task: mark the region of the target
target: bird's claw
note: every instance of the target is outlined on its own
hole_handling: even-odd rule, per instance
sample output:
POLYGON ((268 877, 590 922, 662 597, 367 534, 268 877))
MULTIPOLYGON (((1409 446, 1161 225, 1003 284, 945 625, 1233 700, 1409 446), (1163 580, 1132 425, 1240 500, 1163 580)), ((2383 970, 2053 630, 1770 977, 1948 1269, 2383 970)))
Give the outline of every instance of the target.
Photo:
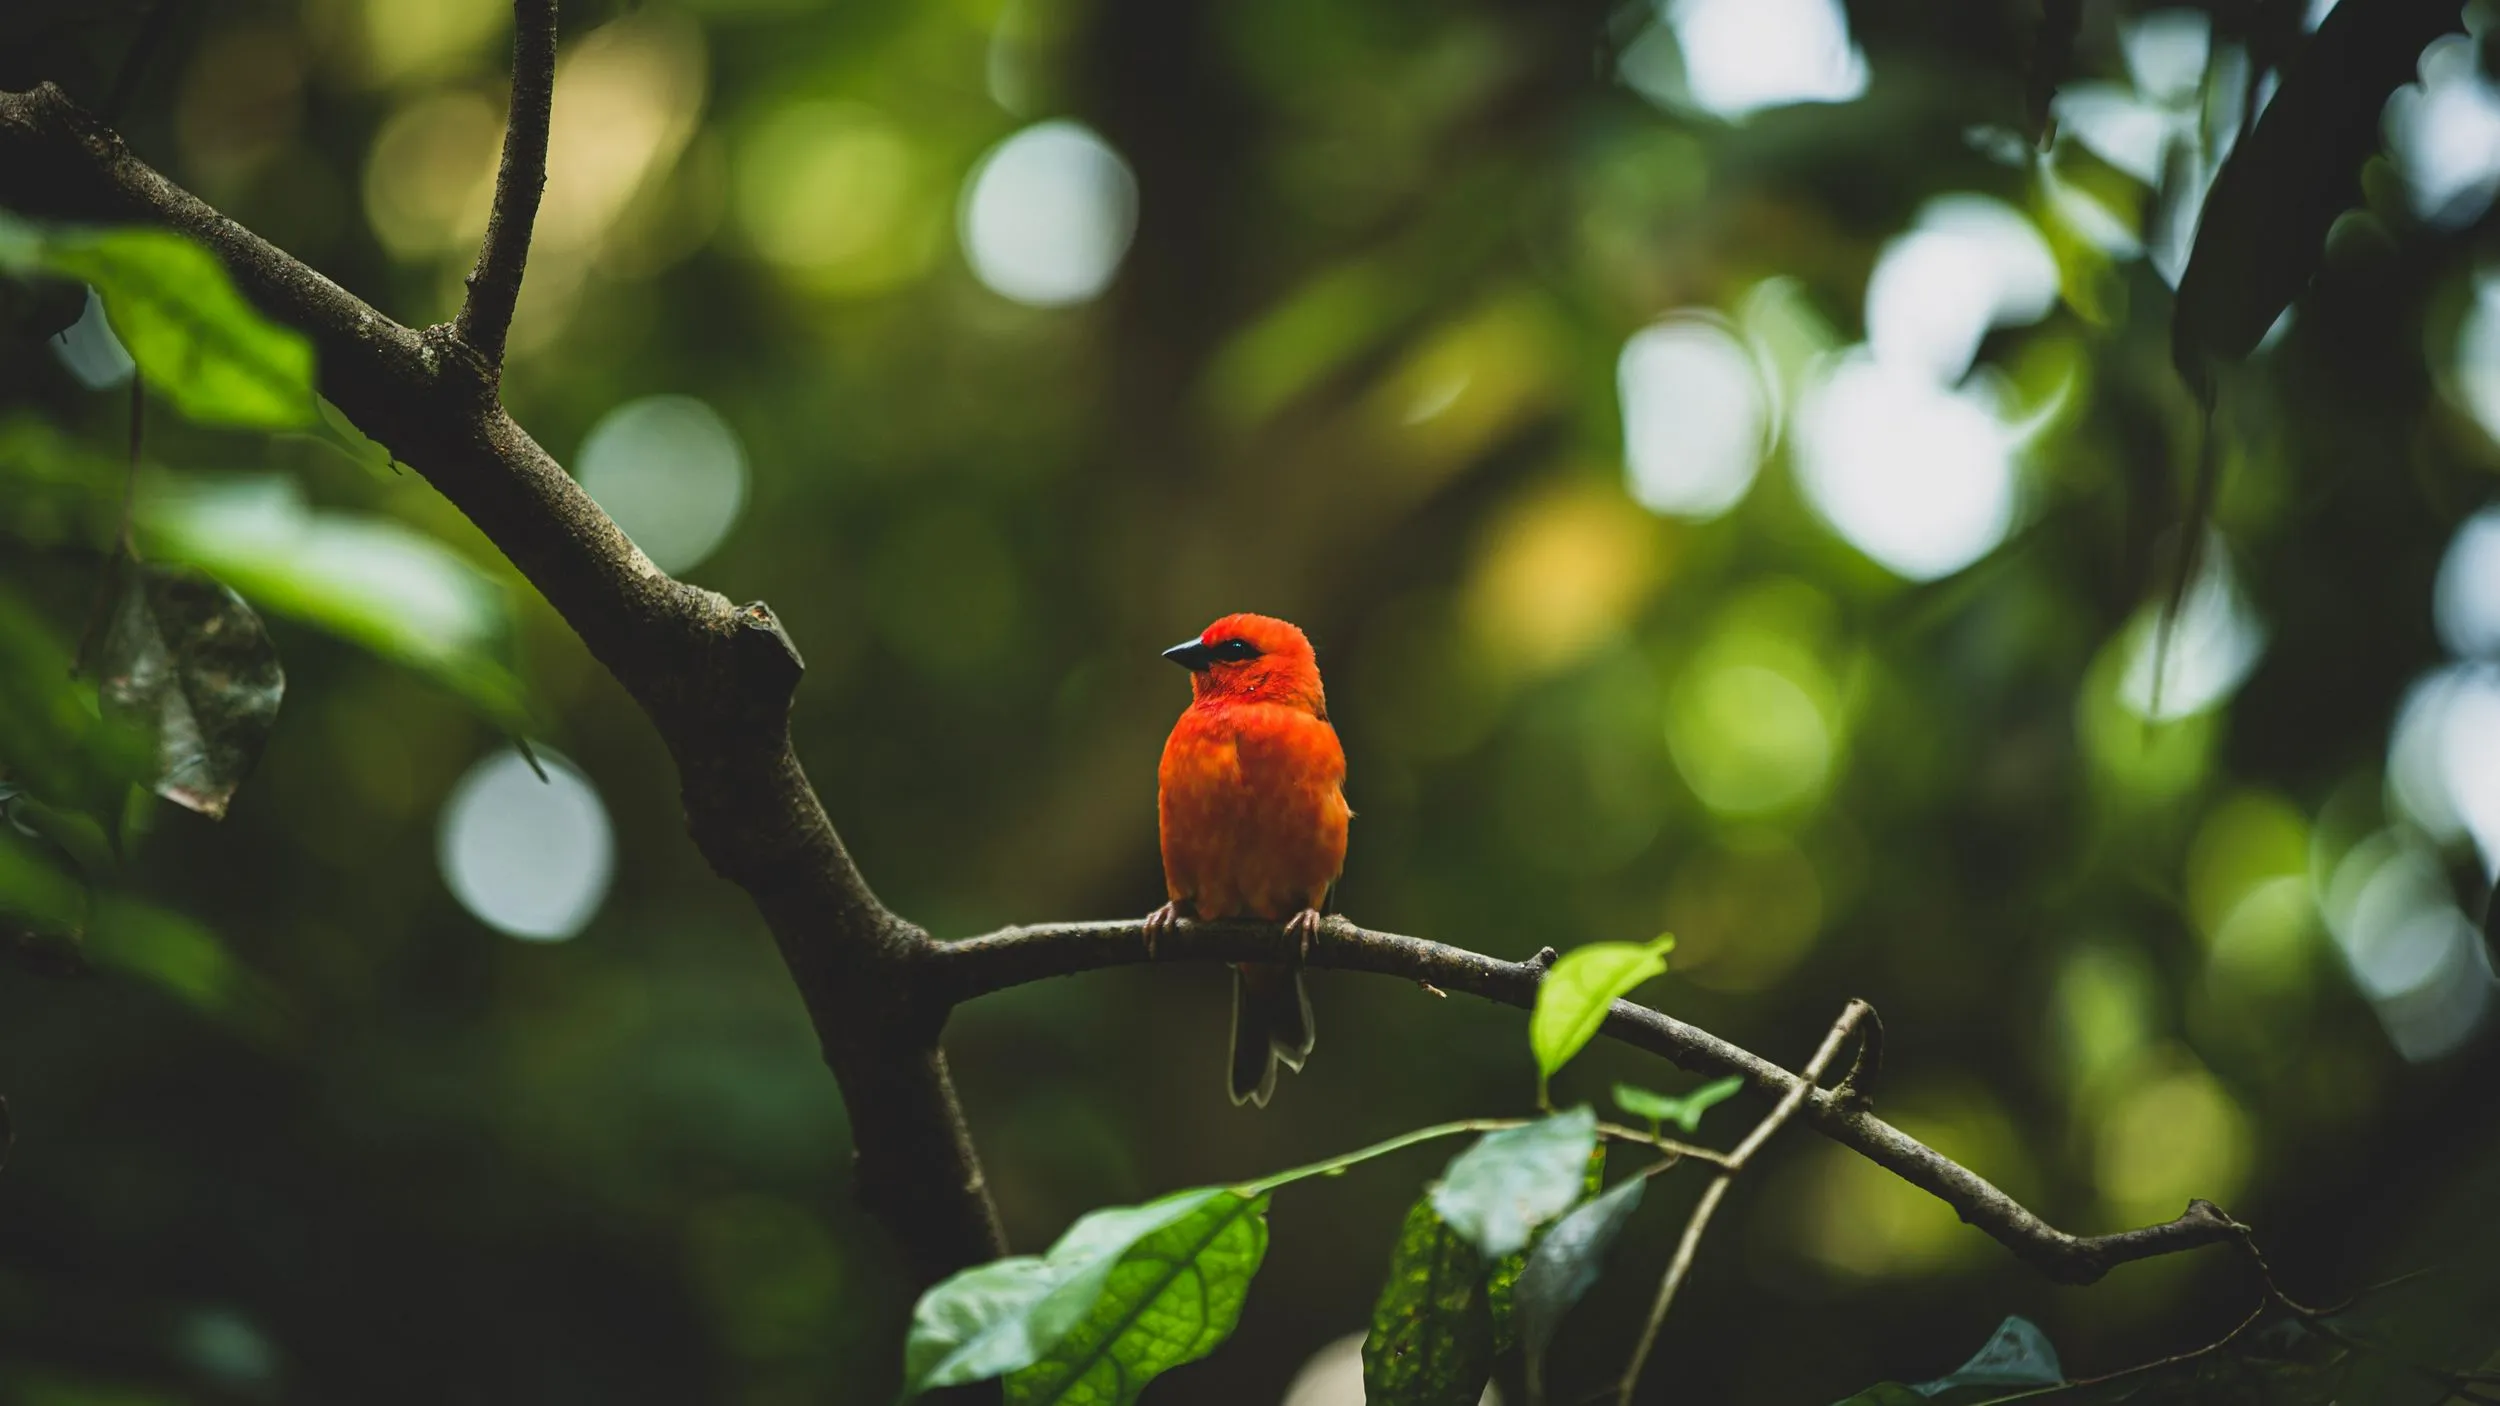
POLYGON ((1284 926, 1286 933, 1297 940, 1297 963, 1307 965, 1311 946, 1325 920, 1322 914, 1315 908, 1306 908, 1287 920, 1284 926))
POLYGON ((1143 943, 1147 959, 1155 960, 1158 940, 1177 923, 1179 916, 1176 902, 1168 902, 1145 917, 1143 925, 1143 943))

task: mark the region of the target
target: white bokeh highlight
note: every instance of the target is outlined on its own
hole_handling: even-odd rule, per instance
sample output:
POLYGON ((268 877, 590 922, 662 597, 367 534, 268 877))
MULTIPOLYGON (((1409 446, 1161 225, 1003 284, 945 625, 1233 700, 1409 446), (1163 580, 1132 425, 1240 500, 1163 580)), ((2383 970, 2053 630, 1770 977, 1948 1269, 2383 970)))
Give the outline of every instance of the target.
POLYGON ((1799 104, 1848 102, 1864 95, 1870 77, 1866 57, 1850 36, 1845 12, 1837 0, 1665 0, 1658 23, 1643 32, 1624 53, 1620 68, 1626 81, 1661 106, 1693 109, 1729 121, 1740 121, 1762 110, 1799 104))
POLYGON ((1929 202, 1910 229, 1887 244, 1867 285, 1864 304, 1869 345, 1877 359, 1893 367, 1924 372, 1941 384, 1955 384, 1969 371, 1983 337, 1994 328, 2035 324, 2054 308, 2059 294, 2059 273, 2054 255, 2035 225, 2018 211, 1998 201, 1974 195, 1951 195, 1929 202))
POLYGON ((1054 120, 1030 126, 1002 141, 981 158, 967 179, 959 223, 962 246, 973 271, 985 286, 1014 301, 1035 307, 1061 307, 1099 297, 1113 279, 1134 237, 1138 205, 1137 181, 1127 163, 1093 131, 1073 121, 1054 120))
POLYGON ((2405 181, 2412 210, 2427 222, 2446 227, 2459 227, 2480 213, 2500 190, 2500 90, 2482 74, 2474 37, 2449 34, 2431 43, 2420 58, 2420 84, 2401 87, 2391 96, 2384 112, 2385 136, 2405 181))
POLYGON ((707 403, 688 395, 657 395, 626 402, 600 419, 585 438, 575 461, 579 483, 661 570, 679 574, 699 564, 719 546, 738 519, 746 500, 749 468, 737 435, 707 403))
POLYGON ((2481 935, 2456 905, 2439 859, 2416 838, 2400 830, 2385 830, 2357 843, 2332 866, 2321 883, 2320 906, 2355 987, 2369 1000, 2397 1053, 2414 1062, 2436 1059, 2461 1047, 2484 1022, 2492 1008, 2495 979, 2481 935))
POLYGON ((2440 638, 2451 652, 2465 658, 2500 659, 2500 506, 2480 511, 2460 526, 2442 560, 2434 588, 2434 618, 2440 638))
POLYGON ((2161 607, 2148 607, 2132 624, 2133 641, 2119 688, 2119 702, 2136 716, 2160 723, 2202 714, 2220 706, 2243 683, 2262 654, 2267 634, 2238 584, 2221 540, 2209 538, 2200 555, 2197 572, 2166 631, 2160 625, 2161 607))
POLYGON ((538 755, 547 777, 542 781, 519 751, 506 749, 483 758, 455 786, 441 813, 437 854, 447 886, 466 909, 488 926, 518 939, 559 942, 577 935, 596 913, 608 890, 613 872, 613 832, 604 806, 588 779, 562 759, 541 749, 538 755))
POLYGON ((2470 663, 2447 666, 2424 677, 2410 689, 2399 708, 2389 748, 2387 784, 2398 807, 2426 836, 2441 842, 2472 840, 2487 874, 2500 879, 2500 664, 2470 663))
POLYGON ((1764 374, 1753 352, 1725 320, 1708 313, 1685 313, 1644 328, 1627 340, 1618 358, 1617 377, 1629 487, 1635 499, 1654 512, 1699 520, 1718 517, 1739 503, 1756 478, 1772 433, 1772 412, 1764 374))
POLYGON ((1850 352, 1824 366, 1800 398, 1793 432, 1794 468, 1809 505, 1850 544, 1895 574, 1919 582, 1951 575, 2002 543, 2015 519, 2014 458, 2020 436, 2000 418, 1996 399, 1986 387, 1947 390, 1921 372, 1892 367, 1863 352, 1850 352))

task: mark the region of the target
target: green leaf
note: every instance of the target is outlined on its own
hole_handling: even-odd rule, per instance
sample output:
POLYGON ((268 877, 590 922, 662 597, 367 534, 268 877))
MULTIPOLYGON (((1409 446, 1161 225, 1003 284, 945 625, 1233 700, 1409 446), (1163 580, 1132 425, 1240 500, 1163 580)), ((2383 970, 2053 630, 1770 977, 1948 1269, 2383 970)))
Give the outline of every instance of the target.
POLYGON ((1672 936, 1662 936, 1649 943, 1591 943, 1561 957, 1540 982, 1529 1034, 1539 1069, 1540 1087, 1596 1035, 1612 1002, 1665 970, 1665 955, 1673 945, 1672 936))
POLYGON ((13 594, 0 588, 0 775, 50 805, 91 816, 116 814, 128 785, 148 779, 153 754, 145 736, 119 721, 103 718, 92 685, 73 679, 73 658, 62 636, 13 594))
POLYGON ((265 980, 238 961, 210 930, 192 919, 120 893, 101 891, 95 893, 85 949, 101 965, 116 968, 150 982, 197 1010, 247 1034, 262 1036, 274 1033, 284 1012, 278 997, 265 980))
POLYGON ((315 423, 314 354, 308 338, 263 317, 241 296, 215 255, 183 236, 157 228, 47 229, 40 238, 36 261, 41 270, 84 281, 96 289, 112 327, 154 391, 168 399, 185 415, 201 423, 259 429, 297 428, 315 423))
POLYGON ((1516 1128, 1490 1133, 1453 1159, 1428 1198, 1437 1214, 1488 1258, 1497 1259, 1526 1247, 1533 1229, 1562 1213, 1579 1199, 1585 1171, 1597 1138, 1594 1111, 1584 1106, 1516 1128))
MULTIPOLYGON (((1493 1321, 1497 1354, 1510 1352, 1516 1341, 1515 1289, 1535 1248, 1552 1229, 1550 1224, 1533 1232, 1528 1248, 1504 1257, 1494 1263, 1487 1276, 1487 1294, 1493 1321)), ((1600 1140, 1592 1149, 1582 1181, 1582 1198, 1594 1198, 1603 1191, 1607 1144, 1600 1140)))
POLYGON ((1640 1203, 1648 1178, 1638 1175, 1571 1211, 1540 1236, 1513 1291, 1518 1337, 1532 1394, 1540 1394, 1543 1357, 1564 1317, 1595 1282, 1606 1253, 1640 1203))
POLYGON ((1037 1363, 1089 1316, 1120 1260, 1141 1240, 1192 1216, 1215 1198, 1238 1195, 1225 1188, 1203 1188, 1176 1193, 1141 1206, 1106 1208, 1079 1218, 1044 1257, 1014 1256, 958 1273, 925 1292, 917 1304, 905 1351, 905 1395, 1010 1374, 1037 1363))
POLYGON ((284 691, 284 673, 261 621, 240 596, 203 572, 134 564, 124 569, 121 593, 104 643, 99 690, 106 714, 127 719, 154 740, 156 761, 153 789, 171 801, 213 818, 222 818, 235 791, 258 757, 272 730, 284 691))
POLYGON ((1483 1256, 1437 1213, 1429 1194, 1411 1208, 1400 1231, 1389 1274, 1376 1305, 1362 1353, 1365 1400, 1371 1406, 1477 1406, 1490 1378, 1496 1347, 1483 1256))
POLYGON ((2173 358, 2186 381, 2201 391, 2210 386, 2213 362, 2244 358, 2317 272, 2333 221, 2359 198, 2359 169, 2380 147, 2382 113, 2393 90, 2416 79, 2421 51, 2439 35, 2461 29, 2461 0, 2383 0, 2334 8, 2296 54, 2254 128, 2237 143, 2215 179, 2202 208, 2189 261, 2178 285, 2173 328, 2173 358))
POLYGON ((1953 1373, 1911 1388, 1922 1396, 1931 1397, 1965 1387, 2001 1387, 2024 1388, 2054 1385, 2064 1380, 2058 1356, 2043 1331, 2021 1316, 2008 1316, 1977 1353, 1953 1373))
POLYGON ((1711 1108, 1739 1091, 1745 1083, 1741 1076, 1729 1076, 1700 1087, 1682 1096, 1670 1096, 1622 1083, 1613 1085, 1614 1100, 1625 1112, 1656 1125, 1673 1122, 1688 1134, 1697 1132, 1703 1115, 1711 1108))
POLYGON ((451 688, 509 731, 522 731, 528 722, 524 690, 507 662, 512 626, 509 600, 498 582, 442 544, 392 521, 308 508, 293 481, 275 476, 221 479, 187 476, 156 482, 141 499, 145 539, 153 555, 205 567, 263 609, 303 621, 424 672, 451 688))
POLYGON ((1267 1197, 1227 1192, 1207 1198, 1184 1218, 1137 1241, 1118 1259, 1089 1313, 1038 1361, 1009 1375, 1003 1385, 1008 1406, 1130 1406, 1150 1380, 1173 1367, 1204 1357, 1232 1334, 1267 1245, 1267 1197))

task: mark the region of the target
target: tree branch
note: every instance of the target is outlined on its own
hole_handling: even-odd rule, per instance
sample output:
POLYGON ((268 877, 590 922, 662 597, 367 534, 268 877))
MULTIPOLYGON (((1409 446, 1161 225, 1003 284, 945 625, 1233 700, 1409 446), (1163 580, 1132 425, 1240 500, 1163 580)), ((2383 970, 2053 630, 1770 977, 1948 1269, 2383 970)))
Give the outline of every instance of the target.
MULTIPOLYGON (((1804 1091, 1798 1115, 1814 1130, 1944 1201, 1961 1216, 2053 1281, 2072 1284, 2094 1283, 2115 1265, 2232 1240, 2235 1223, 2201 1199, 2172 1222, 2100 1236, 2077 1236, 2050 1225, 1993 1184, 1874 1115, 1850 1089, 1804 1091)), ((948 1005, 1035 980, 1146 961, 1141 920, 1015 927, 931 948, 922 955, 924 1002, 948 1005)), ((1310 948, 1309 965, 1396 977, 1531 1010, 1547 962, 1508 962, 1428 940, 1369 930, 1333 916, 1310 948)), ((1772 1098, 1785 1099, 1807 1088, 1798 1076, 1741 1047, 1647 1007, 1617 1000, 1601 1032, 1700 1074, 1739 1076, 1772 1098)), ((1183 922, 1159 936, 1155 960, 1278 961, 1293 945, 1273 924, 1183 922)))
POLYGON ((491 376, 498 377, 527 259, 535 220, 545 186, 557 45, 557 0, 514 0, 514 63, 508 117, 489 222, 476 266, 466 279, 467 293, 455 324, 455 334, 484 360, 491 376))
POLYGON ((1676 1295, 1695 1262, 1701 1237, 1733 1181, 1768 1140, 1793 1116, 1806 1097, 1818 1087, 1825 1070, 1855 1026, 1874 1019, 1874 1008, 1862 1000, 1851 1000, 1797 1080, 1750 1133, 1727 1157, 1691 1212, 1618 1388, 1618 1406, 1631 1406, 1638 1382, 1676 1295))
POLYGON ((455 504, 547 599, 650 716, 679 769, 690 834, 715 870, 748 891, 766 919, 810 1013, 850 1114, 860 1199, 901 1242, 917 1274, 929 1281, 1006 1250, 936 1042, 944 1011, 915 1002, 910 957, 930 940, 879 903, 840 841, 790 746, 787 712, 804 664, 770 610, 760 602, 742 606, 661 573, 499 404, 491 362, 448 326, 417 331, 400 325, 164 179, 52 84, 0 96, 0 205, 43 218, 155 224, 186 234, 218 255, 247 298, 314 341, 324 394, 455 504))

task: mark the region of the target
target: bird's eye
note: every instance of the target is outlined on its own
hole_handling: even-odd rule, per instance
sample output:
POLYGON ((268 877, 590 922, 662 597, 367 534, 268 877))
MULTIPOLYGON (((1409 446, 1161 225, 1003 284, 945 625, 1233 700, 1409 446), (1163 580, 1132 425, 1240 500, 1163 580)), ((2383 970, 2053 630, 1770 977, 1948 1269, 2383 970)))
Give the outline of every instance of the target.
POLYGON ((1233 638, 1216 643, 1210 648, 1213 658, 1221 662, 1242 662, 1259 657, 1260 651, 1246 639, 1233 638))

